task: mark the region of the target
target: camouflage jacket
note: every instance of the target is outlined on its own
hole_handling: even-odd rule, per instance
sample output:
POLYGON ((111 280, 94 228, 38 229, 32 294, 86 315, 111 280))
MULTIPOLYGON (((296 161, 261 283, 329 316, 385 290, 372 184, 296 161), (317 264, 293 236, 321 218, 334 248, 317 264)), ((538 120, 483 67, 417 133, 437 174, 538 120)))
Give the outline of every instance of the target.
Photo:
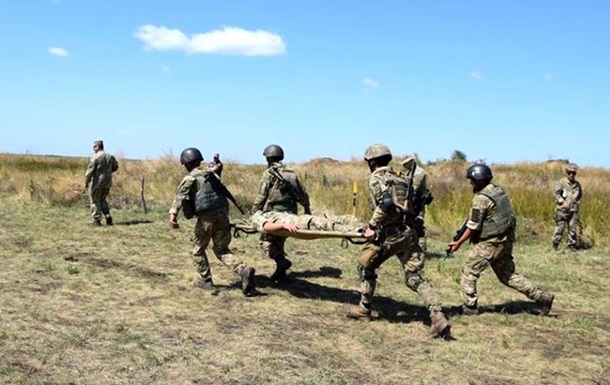
POLYGON ((566 178, 564 178, 556 183, 554 195, 556 203, 556 211, 569 212, 579 212, 579 203, 583 195, 582 185, 576 180, 572 183, 566 178))
POLYGON ((373 211, 373 214, 369 222, 369 226, 372 228, 378 228, 401 225, 404 219, 404 213, 397 209, 385 210, 380 206, 389 189, 389 182, 391 179, 389 173, 393 172, 390 166, 384 166, 386 167, 381 167, 372 172, 369 181, 369 202, 373 211))
POLYGON ((85 184, 93 189, 100 188, 108 188, 112 186, 112 173, 118 171, 119 165, 115 157, 101 150, 94 154, 94 155, 90 160, 85 175, 85 184))
MULTIPOLYGON (((423 217, 425 213, 425 204, 423 203, 424 195, 428 192, 427 183, 427 175, 423 169, 416 164, 415 172, 413 178, 413 190, 415 195, 414 199, 417 204, 417 206, 421 208, 420 212, 418 213, 418 217, 423 217)), ((410 179, 410 169, 405 176, 410 179)))
POLYGON ((271 174, 270 168, 272 168, 283 174, 291 173, 294 178, 295 188, 305 199, 308 207, 309 205, 309 197, 304 187, 291 169, 286 168, 282 162, 276 162, 263 172, 259 186, 258 194, 253 205, 252 212, 261 211, 282 211, 289 212, 294 214, 298 214, 298 205, 296 199, 285 191, 281 191, 280 186, 280 180, 271 174))
MULTIPOLYGON (((199 186, 197 182, 196 176, 212 170, 213 168, 202 166, 192 170, 188 175, 184 176, 178 187, 172 204, 168 213, 177 215, 181 210, 185 210, 185 216, 194 214, 188 211, 194 211, 194 206, 195 202, 192 201, 195 197, 199 186)), ((228 216, 228 206, 225 206, 213 211, 227 211, 228 216)))

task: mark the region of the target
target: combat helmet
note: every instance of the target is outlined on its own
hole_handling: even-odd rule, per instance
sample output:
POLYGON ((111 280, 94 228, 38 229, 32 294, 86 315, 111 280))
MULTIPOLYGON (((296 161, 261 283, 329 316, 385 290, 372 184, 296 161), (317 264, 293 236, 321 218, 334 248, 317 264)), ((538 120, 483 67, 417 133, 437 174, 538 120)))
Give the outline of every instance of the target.
POLYGON ((466 176, 468 179, 472 179, 476 181, 485 180, 491 180, 493 177, 492 171, 487 165, 483 164, 474 164, 467 169, 466 176))
POLYGON ((274 144, 270 144, 272 145, 269 145, 264 149, 263 154, 266 158, 274 158, 280 161, 284 159, 284 152, 282 148, 278 145, 274 144))
POLYGON ((377 158, 381 157, 388 156, 390 161, 392 158, 391 152, 387 146, 383 144, 372 144, 366 148, 364 155, 364 160, 367 161, 377 158))
POLYGON ((204 159, 201 153, 198 149, 193 147, 190 147, 183 150, 180 156, 180 160, 181 164, 185 165, 186 164, 195 161, 203 161, 204 159))
POLYGON ((577 166, 574 164, 568 164, 565 169, 566 172, 571 173, 576 173, 577 171, 577 166))

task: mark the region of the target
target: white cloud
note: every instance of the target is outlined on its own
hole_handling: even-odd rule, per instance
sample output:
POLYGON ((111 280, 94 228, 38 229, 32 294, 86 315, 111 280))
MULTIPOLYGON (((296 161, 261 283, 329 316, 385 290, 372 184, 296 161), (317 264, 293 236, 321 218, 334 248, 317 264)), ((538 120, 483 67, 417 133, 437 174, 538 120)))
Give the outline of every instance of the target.
POLYGON ((195 34, 190 37, 178 29, 170 29, 163 26, 147 25, 141 26, 133 35, 144 42, 145 49, 161 51, 183 51, 193 54, 220 54, 229 55, 260 56, 283 55, 287 48, 281 36, 262 30, 250 31, 235 27, 226 27, 208 32, 195 34))
POLYGON ((49 53, 53 55, 62 57, 66 57, 70 55, 69 51, 63 48, 57 47, 50 47, 48 50, 49 53))
POLYGON ((482 80, 483 79, 483 75, 480 72, 476 71, 471 71, 469 75, 472 79, 478 80, 482 80))
POLYGON ((170 72, 171 69, 167 66, 162 64, 160 66, 161 71, 164 72, 170 72))
POLYGON ((380 87, 380 83, 377 81, 370 78, 366 78, 362 80, 362 83, 365 87, 370 88, 378 88, 380 87))

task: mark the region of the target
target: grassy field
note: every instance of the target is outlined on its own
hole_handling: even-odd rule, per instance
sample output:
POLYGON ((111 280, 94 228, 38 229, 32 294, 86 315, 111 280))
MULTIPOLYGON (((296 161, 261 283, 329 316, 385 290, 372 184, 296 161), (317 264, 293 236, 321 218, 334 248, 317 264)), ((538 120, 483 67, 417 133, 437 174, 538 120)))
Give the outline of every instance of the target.
MULTIPOLYGON (((182 220, 182 229, 172 231, 166 226, 168 204, 183 172, 169 160, 123 162, 112 197, 114 227, 92 228, 81 187, 84 168, 81 160, 35 160, 34 165, 5 158, 0 164, 0 288, 0 384, 519 384, 610 384, 610 262, 607 236, 603 232, 606 208, 600 205, 601 214, 583 204, 583 220, 595 239, 595 247, 579 252, 550 252, 547 204, 538 215, 525 215, 536 208, 519 204, 521 230, 515 253, 518 270, 557 296, 550 317, 538 317, 536 307, 520 294, 502 286, 490 270, 479 280, 481 316, 466 317, 459 315, 459 269, 468 247, 446 261, 441 258, 454 221, 465 215, 471 194, 447 187, 461 184, 462 167, 455 166, 455 179, 450 179, 448 165, 431 166, 437 199, 430 208, 431 234, 425 274, 432 282, 453 325, 454 341, 430 340, 426 334, 430 320, 417 295, 406 288, 398 261, 393 259, 381 266, 373 322, 358 322, 343 317, 341 305, 357 302, 356 246, 342 247, 339 240, 287 240, 287 250, 294 264, 286 284, 272 284, 267 277, 273 272, 273 262, 262 257, 256 236, 234 238, 231 248, 239 257, 256 268, 260 295, 247 299, 241 294, 237 277, 210 255, 213 274, 221 292, 214 296, 191 286, 197 278, 190 256, 193 221, 182 220), (149 214, 138 208, 139 176, 147 175, 149 214), (75 191, 69 202, 64 193, 75 191)), ((336 207, 320 193, 325 185, 329 196, 354 180, 366 181, 367 171, 361 163, 355 166, 296 165, 306 177, 316 210, 350 211, 350 206, 336 207)), ((514 179, 542 181, 537 194, 551 184, 561 166, 519 165, 497 171, 501 184, 511 186, 514 179)), ((245 205, 253 198, 247 187, 257 182, 261 166, 227 166, 224 180, 245 205)), ((589 205, 609 192, 607 170, 588 170, 599 173, 589 183, 589 205)), ((513 187, 514 202, 528 201, 527 190, 536 193, 532 181, 522 190, 513 187)), ((366 218, 365 192, 360 187, 358 215, 366 218)))

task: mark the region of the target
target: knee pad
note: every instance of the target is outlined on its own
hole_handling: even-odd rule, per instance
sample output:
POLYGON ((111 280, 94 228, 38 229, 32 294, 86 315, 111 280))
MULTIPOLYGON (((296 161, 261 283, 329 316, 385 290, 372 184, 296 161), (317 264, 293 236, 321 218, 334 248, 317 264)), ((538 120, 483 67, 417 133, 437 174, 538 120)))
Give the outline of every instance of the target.
POLYGON ((406 273, 405 276, 405 282, 407 286, 413 290, 417 291, 420 285, 421 285, 426 282, 421 276, 419 273, 406 273))

